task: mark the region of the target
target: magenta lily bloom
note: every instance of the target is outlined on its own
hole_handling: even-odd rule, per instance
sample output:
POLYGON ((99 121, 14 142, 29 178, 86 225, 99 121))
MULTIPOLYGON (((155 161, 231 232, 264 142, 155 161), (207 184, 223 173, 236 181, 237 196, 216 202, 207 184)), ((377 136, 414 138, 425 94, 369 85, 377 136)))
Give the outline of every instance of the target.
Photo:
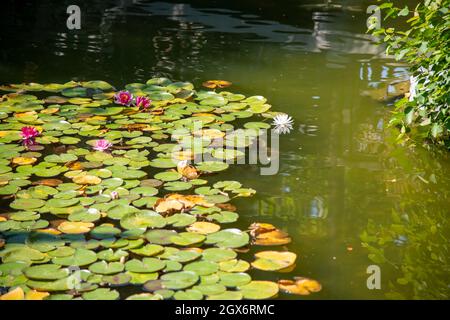
POLYGON ((143 96, 137 96, 135 100, 135 105, 139 108, 144 110, 144 111, 148 109, 150 106, 152 101, 149 99, 143 96))
POLYGON ((133 100, 133 96, 130 92, 126 91, 119 91, 119 92, 115 94, 114 99, 115 99, 115 103, 118 104, 129 106, 132 102, 133 100))
POLYGON ((107 140, 105 139, 101 139, 96 141, 93 147, 94 150, 101 151, 105 151, 112 147, 113 144, 107 140))
POLYGON ((21 133, 20 133, 22 137, 23 143, 26 146, 31 146, 35 144, 35 137, 39 136, 40 134, 38 130, 34 127, 30 126, 26 126, 21 129, 21 133))

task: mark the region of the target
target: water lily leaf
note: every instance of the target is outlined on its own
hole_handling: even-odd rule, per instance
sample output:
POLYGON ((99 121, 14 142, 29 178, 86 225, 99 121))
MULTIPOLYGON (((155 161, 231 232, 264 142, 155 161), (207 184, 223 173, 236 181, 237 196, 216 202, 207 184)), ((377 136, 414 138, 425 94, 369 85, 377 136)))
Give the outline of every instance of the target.
POLYGON ((40 199, 35 199, 29 198, 31 199, 15 199, 10 205, 11 208, 21 210, 34 209, 39 208, 45 205, 46 202, 40 199))
POLYGON ((226 291, 226 287, 224 285, 217 283, 215 284, 202 284, 196 285, 196 286, 192 288, 201 292, 205 295, 215 295, 224 293, 226 291))
POLYGON ((105 91, 114 90, 114 88, 108 83, 104 81, 98 80, 92 80, 94 81, 81 82, 82 86, 86 88, 97 89, 99 89, 105 91))
POLYGON ((146 283, 146 282, 158 279, 159 275, 158 272, 148 273, 140 273, 128 271, 125 273, 131 277, 130 282, 132 284, 136 284, 140 285, 146 283))
POLYGON ((180 191, 187 190, 191 188, 192 188, 192 184, 188 182, 176 181, 172 181, 174 182, 168 182, 164 184, 164 189, 171 191, 180 191))
POLYGON ((84 300, 115 300, 119 299, 119 295, 118 291, 105 288, 100 288, 86 293, 85 294, 84 292, 82 296, 84 300))
POLYGON ((29 279, 40 280, 56 280, 60 279, 65 278, 69 275, 69 271, 66 269, 62 269, 61 266, 54 264, 45 264, 41 265, 37 265, 29 267, 24 269, 24 273, 29 279))
POLYGON ((178 291, 172 296, 176 299, 174 300, 199 300, 203 299, 203 295, 200 291, 193 289, 187 289, 189 290, 182 291, 178 291))
POLYGON ((47 300, 71 300, 73 299, 73 295, 69 294, 52 294, 45 299, 47 300))
POLYGON ((25 300, 42 300, 49 296, 51 294, 47 292, 43 292, 34 290, 30 290, 26 293, 25 298, 25 300))
POLYGON ((80 200, 79 198, 65 199, 61 199, 55 198, 47 201, 46 205, 49 207, 59 208, 63 208, 72 206, 78 203, 80 200))
POLYGON ((138 255, 146 256, 148 257, 157 255, 164 251, 164 247, 160 245, 152 244, 148 244, 144 246, 143 247, 130 250, 132 252, 138 255))
POLYGON ((98 239, 113 239, 113 238, 121 233, 121 229, 117 228, 110 224, 104 224, 96 227, 90 232, 90 234, 93 238, 98 239))
POLYGON ((158 294, 142 293, 138 294, 135 294, 130 296, 125 299, 127 300, 163 300, 164 298, 164 297, 158 294))
POLYGON ((18 261, 20 262, 12 262, 4 263, 0 264, 0 274, 4 276, 6 275, 10 275, 17 276, 22 275, 24 269, 26 269, 32 263, 30 262, 22 262, 18 261))
POLYGON ((37 250, 25 246, 23 247, 18 247, 8 251, 4 252, 3 251, 2 260, 3 263, 14 262, 19 262, 21 261, 26 263, 37 262, 45 260, 46 256, 45 254, 37 250))
POLYGON ((284 232, 277 229, 272 231, 271 231, 260 234, 254 238, 254 244, 259 245, 265 246, 278 245, 283 245, 287 244, 291 242, 291 239, 288 234, 284 233, 284 232))
POLYGON ((74 161, 75 161, 79 158, 76 156, 77 155, 65 153, 67 154, 61 154, 57 155, 55 154, 46 156, 43 160, 49 163, 64 163, 74 161))
POLYGON ((161 172, 155 175, 155 179, 158 179, 164 181, 174 181, 178 180, 183 176, 179 173, 174 171, 167 171, 165 172, 161 172))
POLYGON ((25 294, 22 288, 20 287, 16 287, 18 288, 13 289, 6 293, 0 296, 0 300, 24 300, 25 298, 25 294))
POLYGON ((248 270, 250 268, 250 264, 246 261, 242 260, 232 259, 233 260, 224 261, 219 263, 219 267, 221 271, 230 272, 244 272, 248 270))
POLYGON ((176 235, 177 233, 176 231, 172 230, 160 229, 162 230, 152 230, 148 231, 145 235, 146 239, 151 243, 157 244, 164 245, 172 244, 173 242, 171 240, 172 236, 176 235))
POLYGON ((224 292, 219 294, 209 295, 207 298, 207 300, 242 300, 243 296, 241 292, 235 291, 226 291, 224 292))
POLYGON ((238 248, 244 246, 248 244, 250 240, 248 234, 238 229, 227 229, 214 233, 208 235, 205 243, 210 244, 214 244, 219 247, 226 248, 238 248))
POLYGON ((216 221, 219 223, 231 223, 237 221, 237 220, 239 216, 237 213, 229 211, 223 211, 219 213, 214 213, 209 215, 208 218, 216 221))
POLYGON ((143 196, 148 197, 156 195, 158 193, 158 189, 157 189, 153 187, 148 187, 138 187, 130 190, 130 193, 134 194, 138 194, 143 196))
POLYGON ((269 299, 275 297, 278 293, 279 289, 277 284, 273 282, 269 281, 252 281, 245 285, 238 287, 238 290, 242 293, 244 298, 247 299, 258 300, 265 299, 269 299))
POLYGON ((194 222, 186 229, 187 231, 192 232, 203 234, 207 234, 214 233, 220 230, 220 226, 216 224, 208 222, 194 222))
POLYGON ((113 262, 99 261, 89 266, 89 270, 94 273, 99 274, 106 275, 115 274, 123 271, 124 269, 124 264, 123 264, 119 262, 113 262))
POLYGON ((296 254, 291 252, 267 251, 263 251, 255 254, 256 260, 251 263, 252 267, 260 270, 269 271, 278 271, 287 268, 291 266, 295 263, 297 256, 296 254))
POLYGON ((161 284, 163 288, 176 290, 185 289, 190 287, 197 283, 199 279, 197 273, 190 271, 182 271, 178 272, 174 272, 165 274, 166 275, 161 276, 161 284))
POLYGON ((16 157, 12 159, 12 163, 16 165, 30 165, 36 162, 37 160, 37 158, 33 157, 16 157))
POLYGON ((237 254, 235 251, 229 249, 217 248, 208 248, 203 251, 202 254, 203 259, 208 261, 219 262, 227 261, 236 258, 237 254))
POLYGON ((220 281, 219 283, 227 287, 236 287, 245 285, 251 282, 251 276, 246 273, 240 273, 236 272, 232 273, 226 272, 219 272, 220 281))
POLYGON ((95 252, 93 251, 81 248, 77 248, 72 256, 64 257, 56 257, 52 258, 52 262, 58 265, 67 266, 83 266, 88 265, 96 261, 97 260, 97 256, 95 252))
POLYGON ((35 213, 37 212, 29 211, 22 211, 18 212, 14 212, 9 215, 9 219, 17 221, 27 221, 36 220, 40 218, 40 214, 35 213))
POLYGON ((94 226, 94 224, 90 222, 79 222, 65 221, 58 226, 58 230, 64 233, 71 234, 79 234, 88 233, 94 226))
POLYGON ((178 271, 182 270, 183 267, 181 263, 176 261, 172 261, 168 260, 167 262, 166 260, 166 266, 164 270, 162 270, 166 273, 169 272, 178 271))
POLYGON ((76 87, 72 88, 67 88, 62 90, 61 93, 63 96, 68 97, 86 97, 88 92, 86 88, 80 87, 76 87))
POLYGON ((69 220, 75 222, 91 222, 98 221, 101 217, 101 212, 98 210, 94 208, 90 208, 88 209, 84 209, 71 213, 68 217, 69 220))
POLYGON ((115 251, 110 248, 99 252, 97 254, 98 259, 104 260, 108 262, 117 261, 121 260, 121 259, 126 257, 129 255, 128 252, 123 250, 119 249, 115 251))
POLYGON ((172 261, 184 263, 189 262, 195 260, 201 256, 201 254, 195 251, 185 250, 179 250, 177 251, 172 253, 166 257, 168 259, 172 261))
POLYGON ((20 189, 18 186, 10 185, 5 185, 7 186, 0 187, 0 195, 9 195, 17 193, 20 189))
POLYGON ((308 295, 315 292, 319 292, 322 288, 319 282, 315 280, 301 277, 295 277, 295 281, 289 280, 279 280, 278 283, 280 290, 289 293, 299 295, 308 295))
POLYGON ((179 233, 176 235, 171 237, 170 240, 175 244, 182 246, 187 246, 199 243, 204 241, 206 237, 204 235, 196 233, 186 232, 181 232, 183 233, 179 233))
POLYGON ((70 283, 69 278, 64 278, 52 281, 47 281, 29 280, 26 284, 33 289, 40 291, 51 292, 58 291, 62 291, 69 290, 70 288, 70 283))
POLYGON ((102 181, 102 179, 96 176, 92 175, 84 174, 80 174, 82 175, 78 175, 73 178, 73 182, 77 184, 86 185, 96 185, 101 183, 102 181))
POLYGON ((171 225, 174 227, 184 227, 192 224, 196 221, 196 217, 190 214, 187 214, 181 213, 179 214, 175 214, 171 216, 166 218, 167 224, 171 225))
POLYGON ((159 214, 153 211, 147 210, 142 211, 129 213, 124 216, 120 221, 121 226, 126 229, 149 228, 163 228, 166 224, 166 220, 159 214))
POLYGON ((48 251, 49 256, 54 257, 67 257, 72 255, 75 253, 75 249, 71 247, 63 246, 64 247, 59 247, 49 252, 48 251))
POLYGON ((143 258, 143 260, 141 260, 133 259, 125 263, 125 268, 127 271, 139 273, 152 273, 161 270, 165 268, 165 262, 159 259, 155 258, 143 258))
POLYGON ((117 273, 119 274, 111 275, 106 275, 102 277, 102 282, 106 283, 111 286, 117 287, 118 286, 122 286, 126 285, 130 283, 132 277, 128 274, 124 273, 117 273))
POLYGON ((217 263, 210 261, 196 261, 198 262, 193 262, 186 265, 184 268, 185 271, 192 271, 196 273, 201 276, 212 274, 218 271, 219 267, 217 263))

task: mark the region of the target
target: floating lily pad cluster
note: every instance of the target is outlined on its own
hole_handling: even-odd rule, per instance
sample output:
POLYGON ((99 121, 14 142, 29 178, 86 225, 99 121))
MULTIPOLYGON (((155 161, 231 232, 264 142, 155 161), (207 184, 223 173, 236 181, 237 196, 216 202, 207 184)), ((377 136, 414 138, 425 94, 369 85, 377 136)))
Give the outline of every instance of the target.
MULTIPOLYGON (((0 111, 0 194, 2 205, 0 216, 0 285, 6 292, 0 299, 129 299, 138 300, 173 299, 262 299, 275 297, 280 290, 301 294, 317 291, 319 286, 300 280, 279 283, 252 279, 247 271, 252 268, 269 271, 286 271, 295 265, 296 255, 290 252, 269 250, 256 253, 254 261, 248 262, 239 257, 239 253, 247 251, 249 247, 285 245, 292 241, 287 234, 268 224, 254 224, 247 230, 236 229, 232 225, 239 217, 230 201, 234 198, 252 196, 256 190, 243 187, 240 182, 224 180, 208 185, 208 176, 227 169, 230 161, 244 155, 242 149, 248 147, 268 125, 267 120, 275 115, 264 97, 258 96, 247 97, 226 91, 196 90, 190 82, 173 82, 164 78, 155 78, 143 83, 134 83, 124 86, 129 95, 147 98, 145 111, 132 104, 120 105, 113 100, 117 90, 105 81, 71 82, 63 84, 26 84, 1 86, 0 111), (32 143, 23 143, 23 127, 34 132, 32 143), (117 287, 130 286, 135 294, 124 296, 117 287), (234 127, 245 118, 253 118, 240 128, 234 127), (188 162, 208 154, 210 160, 188 162)), ((209 82, 208 88, 223 88, 227 82, 209 82)))

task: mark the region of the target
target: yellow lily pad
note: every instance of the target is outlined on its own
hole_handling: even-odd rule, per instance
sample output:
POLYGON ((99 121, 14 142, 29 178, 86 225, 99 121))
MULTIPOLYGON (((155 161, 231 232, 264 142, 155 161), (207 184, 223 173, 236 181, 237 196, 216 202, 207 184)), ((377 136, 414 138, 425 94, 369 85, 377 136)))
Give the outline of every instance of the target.
POLYGON ((263 251, 255 254, 256 260, 250 264, 257 269, 267 271, 278 271, 287 268, 291 266, 295 263, 297 256, 296 254, 288 251, 284 252, 274 251, 263 251))
POLYGON ((60 231, 67 234, 83 234, 89 232, 94 226, 94 224, 90 222, 78 222, 66 221, 59 224, 58 229, 60 231))
POLYGON ((203 234, 207 234, 216 232, 220 230, 220 226, 214 223, 208 222, 195 222, 188 227, 187 226, 187 231, 192 232, 203 234))

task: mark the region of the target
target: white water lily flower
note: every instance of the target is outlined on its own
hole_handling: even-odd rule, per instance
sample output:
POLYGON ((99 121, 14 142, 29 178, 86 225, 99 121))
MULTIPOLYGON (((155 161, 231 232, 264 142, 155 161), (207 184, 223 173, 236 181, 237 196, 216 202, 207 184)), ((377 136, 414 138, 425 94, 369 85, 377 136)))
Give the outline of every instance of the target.
POLYGON ((275 133, 280 134, 289 133, 293 128, 293 118, 286 114, 279 114, 273 118, 273 122, 272 125, 275 126, 275 133))

